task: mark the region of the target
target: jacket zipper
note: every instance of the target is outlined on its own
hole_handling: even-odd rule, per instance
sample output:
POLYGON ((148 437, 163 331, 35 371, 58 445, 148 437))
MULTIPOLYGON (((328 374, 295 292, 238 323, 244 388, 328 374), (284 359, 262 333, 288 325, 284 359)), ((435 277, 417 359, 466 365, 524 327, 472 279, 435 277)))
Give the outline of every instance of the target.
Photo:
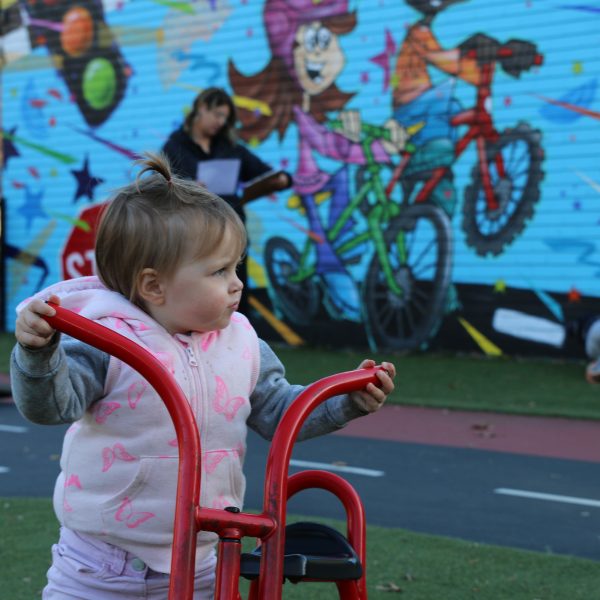
POLYGON ((185 352, 187 356, 188 360, 188 364, 193 367, 198 367, 198 363, 196 359, 195 354, 192 348, 191 349, 191 345, 187 345, 185 348, 185 352))
POLYGON ((185 343, 184 350, 191 373, 192 391, 194 395, 194 400, 192 406, 196 421, 201 441, 205 439, 204 435, 205 431, 204 404, 202 400, 206 393, 203 383, 202 377, 201 368, 194 351, 192 339, 185 343))

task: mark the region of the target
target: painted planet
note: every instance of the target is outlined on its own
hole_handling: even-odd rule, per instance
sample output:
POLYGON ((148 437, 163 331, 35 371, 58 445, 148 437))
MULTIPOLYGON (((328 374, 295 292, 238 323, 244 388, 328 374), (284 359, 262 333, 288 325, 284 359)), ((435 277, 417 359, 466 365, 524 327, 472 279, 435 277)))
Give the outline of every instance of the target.
POLYGON ((114 66, 110 61, 104 58, 93 58, 85 67, 82 78, 82 89, 84 98, 91 107, 96 110, 101 110, 109 106, 114 101, 117 85, 117 79, 114 66))
POLYGON ((77 6, 70 9, 64 14, 62 22, 63 26, 60 36, 61 44, 64 50, 68 55, 76 57, 84 54, 91 46, 93 42, 94 32, 94 25, 92 17, 88 10, 82 7, 77 6))

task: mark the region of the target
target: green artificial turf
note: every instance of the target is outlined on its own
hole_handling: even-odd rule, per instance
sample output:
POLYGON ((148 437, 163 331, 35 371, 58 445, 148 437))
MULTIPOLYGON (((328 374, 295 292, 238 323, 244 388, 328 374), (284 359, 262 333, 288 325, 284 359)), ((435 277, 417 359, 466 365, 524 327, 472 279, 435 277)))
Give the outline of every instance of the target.
POLYGON ((395 391, 388 401, 397 404, 467 410, 495 411, 509 413, 591 419, 600 419, 600 386, 587 383, 584 378, 585 362, 511 358, 507 357, 493 358, 478 356, 445 355, 424 353, 399 355, 367 352, 334 351, 311 348, 276 346, 275 350, 286 367, 288 379, 292 382, 305 384, 330 374, 356 368, 363 358, 372 358, 378 362, 389 361, 395 364, 397 372, 395 391))
MULTIPOLYGON (((598 583, 600 579, 600 563, 582 559, 489 546, 436 536, 412 533, 404 530, 368 526, 367 545, 367 584, 370 600, 390 600, 397 597, 407 600, 504 600, 590 600, 598 597, 598 583)), ((50 546, 57 540, 58 528, 49 499, 0 498, 0 583, 0 597, 12 600, 31 600, 39 597, 45 582, 45 574, 50 562, 50 546)), ((288 583, 284 589, 284 598, 299 600, 326 600, 338 597, 333 584, 304 583, 295 586, 288 583)), ((341 523, 328 520, 318 520, 343 530, 341 523)), ((241 590, 247 590, 247 583, 242 581, 241 590)))

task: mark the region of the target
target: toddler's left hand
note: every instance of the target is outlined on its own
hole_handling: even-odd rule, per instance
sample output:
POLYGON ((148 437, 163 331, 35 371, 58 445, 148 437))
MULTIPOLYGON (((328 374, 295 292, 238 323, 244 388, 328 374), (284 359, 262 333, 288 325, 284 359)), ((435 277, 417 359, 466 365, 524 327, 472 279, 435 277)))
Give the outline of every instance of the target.
MULTIPOLYGON (((387 361, 380 364, 386 370, 377 370, 377 376, 379 380, 379 385, 370 383, 362 390, 350 393, 350 397, 357 407, 363 411, 369 413, 375 412, 381 408, 388 396, 394 389, 393 379, 396 374, 395 366, 387 361)), ((375 366, 376 362, 370 359, 366 359, 360 363, 359 368, 370 368, 375 366)))

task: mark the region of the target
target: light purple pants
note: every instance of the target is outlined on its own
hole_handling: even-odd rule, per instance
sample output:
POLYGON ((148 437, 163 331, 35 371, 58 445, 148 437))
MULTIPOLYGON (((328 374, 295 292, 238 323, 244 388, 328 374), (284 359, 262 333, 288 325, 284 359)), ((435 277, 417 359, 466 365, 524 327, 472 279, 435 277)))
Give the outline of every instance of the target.
MULTIPOLYGON (((66 528, 61 528, 59 542, 52 547, 53 562, 47 574, 48 582, 42 593, 42 600, 127 600, 132 599, 167 600, 170 575, 153 571, 137 557, 117 547, 90 536, 84 536, 66 528)), ((201 571, 195 574, 195 583, 194 600, 212 600, 214 595, 216 557, 213 553, 205 562, 201 571)))

